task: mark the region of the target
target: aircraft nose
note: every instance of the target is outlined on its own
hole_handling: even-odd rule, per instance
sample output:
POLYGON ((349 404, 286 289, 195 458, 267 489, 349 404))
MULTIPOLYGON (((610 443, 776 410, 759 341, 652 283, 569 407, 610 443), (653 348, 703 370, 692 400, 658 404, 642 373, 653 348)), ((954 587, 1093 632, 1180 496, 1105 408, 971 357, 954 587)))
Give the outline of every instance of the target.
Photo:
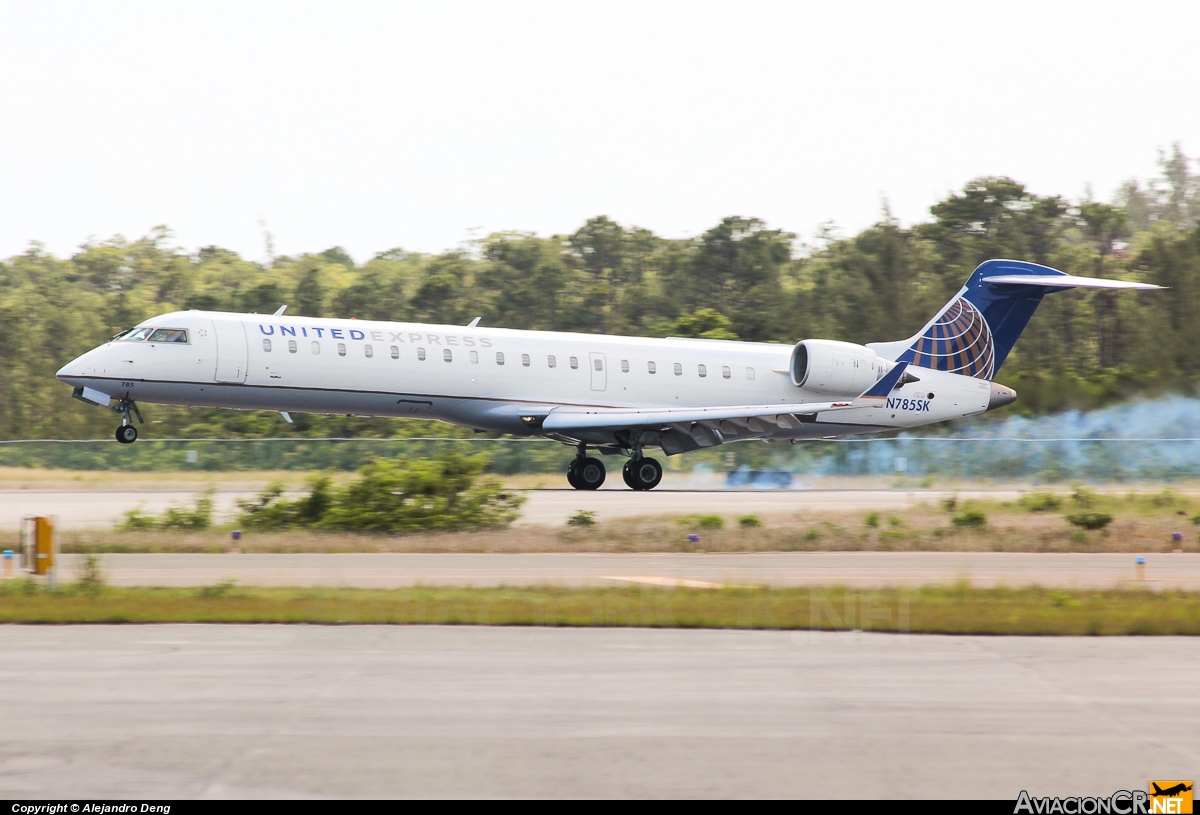
POLYGON ((988 408, 990 410, 1005 406, 1015 401, 1017 397, 1015 390, 998 384, 994 382, 990 384, 990 394, 988 408))
POLYGON ((67 380, 72 378, 76 378, 82 375, 83 371, 83 366, 80 361, 80 358, 76 358, 59 369, 56 374, 56 377, 61 380, 67 380))
POLYGON ((56 376, 60 381, 68 382, 73 379, 78 379, 94 373, 97 349, 92 349, 67 363, 57 371, 56 376))

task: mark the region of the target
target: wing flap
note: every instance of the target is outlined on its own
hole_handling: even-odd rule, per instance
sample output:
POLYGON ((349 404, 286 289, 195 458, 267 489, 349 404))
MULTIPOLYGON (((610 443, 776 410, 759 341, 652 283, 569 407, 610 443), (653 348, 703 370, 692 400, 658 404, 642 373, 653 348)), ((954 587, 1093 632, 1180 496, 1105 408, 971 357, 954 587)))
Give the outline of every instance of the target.
POLYGON ((657 408, 557 408, 551 411, 541 425, 543 430, 560 432, 583 429, 664 427, 690 434, 692 423, 744 422, 752 432, 764 433, 771 429, 760 425, 774 425, 780 428, 795 428, 800 421, 795 417, 839 410, 881 407, 905 371, 908 362, 900 362, 856 399, 831 402, 705 407, 657 408))

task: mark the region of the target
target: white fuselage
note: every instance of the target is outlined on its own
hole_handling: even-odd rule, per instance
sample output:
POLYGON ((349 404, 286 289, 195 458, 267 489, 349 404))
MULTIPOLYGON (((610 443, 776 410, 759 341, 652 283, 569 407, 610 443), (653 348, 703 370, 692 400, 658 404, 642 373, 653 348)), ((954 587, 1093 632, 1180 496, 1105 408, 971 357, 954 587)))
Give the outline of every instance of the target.
MULTIPOLYGON (((625 407, 629 408, 827 403, 830 395, 796 388, 789 373, 790 345, 686 339, 661 339, 472 327, 188 311, 171 313, 145 321, 142 326, 187 330, 187 342, 111 341, 67 364, 57 375, 66 383, 137 402, 249 409, 438 419, 491 432, 537 434, 522 416, 563 406, 625 407)), ((769 437, 812 438, 913 427, 980 413, 988 409, 990 382, 965 376, 914 367, 918 379, 893 390, 884 410, 863 408, 823 414, 800 428, 781 428, 769 437)), ((605 438, 574 439, 602 445, 605 438)))

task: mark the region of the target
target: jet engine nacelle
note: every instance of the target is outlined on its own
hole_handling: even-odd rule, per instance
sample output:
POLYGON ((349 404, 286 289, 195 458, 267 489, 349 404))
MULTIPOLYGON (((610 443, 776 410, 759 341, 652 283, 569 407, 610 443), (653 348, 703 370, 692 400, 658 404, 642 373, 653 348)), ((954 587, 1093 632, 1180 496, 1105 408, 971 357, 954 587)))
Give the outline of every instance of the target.
POLYGON ((860 395, 878 380, 891 367, 891 363, 878 356, 873 350, 857 344, 828 340, 803 340, 796 345, 791 356, 790 369, 792 382, 795 386, 815 393, 836 397, 854 397, 860 395))

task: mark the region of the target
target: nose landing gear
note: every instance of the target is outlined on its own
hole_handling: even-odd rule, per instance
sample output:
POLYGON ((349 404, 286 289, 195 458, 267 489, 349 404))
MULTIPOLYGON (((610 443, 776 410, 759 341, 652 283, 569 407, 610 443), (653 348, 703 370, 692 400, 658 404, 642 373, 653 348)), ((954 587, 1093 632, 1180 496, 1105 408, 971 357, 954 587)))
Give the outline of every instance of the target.
POLYGON ((115 430, 115 437, 118 442, 124 444, 132 444, 138 439, 138 430, 132 425, 131 414, 136 416, 139 424, 144 424, 144 420, 134 401, 128 397, 124 397, 113 406, 113 410, 121 414, 123 423, 115 430))

